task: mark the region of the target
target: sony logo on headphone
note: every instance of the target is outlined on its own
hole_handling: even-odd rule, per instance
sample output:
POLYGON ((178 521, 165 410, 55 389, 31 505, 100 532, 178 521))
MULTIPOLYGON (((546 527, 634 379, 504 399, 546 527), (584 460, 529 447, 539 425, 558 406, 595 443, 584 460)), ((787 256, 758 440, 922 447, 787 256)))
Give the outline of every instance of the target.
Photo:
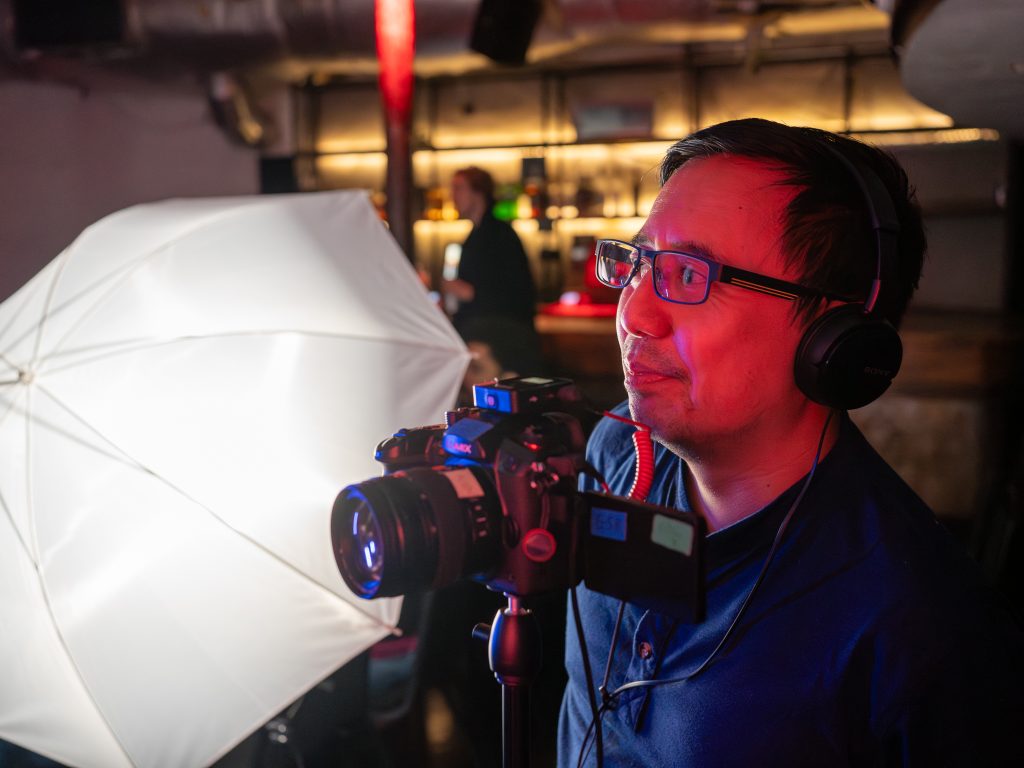
POLYGON ((890 370, 878 368, 867 366, 863 367, 863 373, 869 375, 878 376, 882 376, 890 378, 892 377, 892 373, 890 370))

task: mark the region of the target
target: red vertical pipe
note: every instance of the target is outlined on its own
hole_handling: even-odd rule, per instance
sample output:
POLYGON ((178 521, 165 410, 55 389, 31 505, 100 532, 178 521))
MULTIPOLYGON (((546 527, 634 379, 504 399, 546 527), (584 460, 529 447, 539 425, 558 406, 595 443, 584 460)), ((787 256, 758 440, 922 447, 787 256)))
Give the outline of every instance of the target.
POLYGON ((387 166, 385 191, 387 198, 386 211, 392 234, 411 261, 414 257, 412 231, 412 179, 411 130, 413 87, 413 63, 415 48, 414 15, 413 0, 375 0, 375 25, 377 54, 380 67, 379 83, 384 111, 387 146, 387 166))

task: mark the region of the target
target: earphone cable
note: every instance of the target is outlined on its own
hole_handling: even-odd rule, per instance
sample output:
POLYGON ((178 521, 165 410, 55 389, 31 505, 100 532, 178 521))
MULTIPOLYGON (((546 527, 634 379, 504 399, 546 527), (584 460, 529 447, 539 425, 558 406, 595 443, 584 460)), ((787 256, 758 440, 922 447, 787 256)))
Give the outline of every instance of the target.
POLYGON ((719 653, 725 645, 752 601, 754 595, 761 584, 776 554, 784 534, 793 516, 809 487, 819 463, 829 425, 835 412, 830 410, 823 427, 811 468, 797 496, 791 504, 779 526, 771 546, 759 573, 729 626, 719 642, 709 656, 692 672, 682 677, 665 680, 643 680, 627 683, 615 689, 610 695, 613 699, 628 690, 642 688, 650 688, 690 681, 705 671, 712 661, 719 653))
MULTIPOLYGON (((583 665, 589 703, 592 715, 591 727, 596 727, 598 746, 598 767, 603 766, 603 743, 599 713, 594 690, 592 671, 581 618, 576 587, 574 585, 570 590, 570 597, 574 621, 583 665)), ((587 729, 587 739, 592 729, 587 729)))

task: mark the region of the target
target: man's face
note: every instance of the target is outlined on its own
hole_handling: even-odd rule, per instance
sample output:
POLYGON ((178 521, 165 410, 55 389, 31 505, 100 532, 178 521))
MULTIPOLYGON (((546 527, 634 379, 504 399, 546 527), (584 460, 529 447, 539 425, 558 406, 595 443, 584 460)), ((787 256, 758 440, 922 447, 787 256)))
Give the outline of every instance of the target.
MULTIPOLYGON (((752 437, 752 430, 773 427, 784 431, 808 401, 797 390, 793 376, 793 359, 803 328, 794 320, 793 303, 731 285, 712 283, 707 302, 697 305, 672 304, 657 297, 647 268, 622 290, 618 306, 617 327, 627 391, 634 418, 651 426, 656 439, 686 455, 695 456, 740 437, 752 437)), ((784 178, 783 174, 755 161, 728 156, 715 156, 686 162, 664 185, 636 242, 651 249, 689 251, 729 265, 796 282, 800 275, 785 267, 780 248, 783 209, 795 193, 794 187, 774 184, 784 178)))
POLYGON ((451 184, 451 194, 453 203, 462 218, 470 218, 477 204, 478 194, 473 190, 464 176, 460 174, 457 174, 452 177, 451 184))

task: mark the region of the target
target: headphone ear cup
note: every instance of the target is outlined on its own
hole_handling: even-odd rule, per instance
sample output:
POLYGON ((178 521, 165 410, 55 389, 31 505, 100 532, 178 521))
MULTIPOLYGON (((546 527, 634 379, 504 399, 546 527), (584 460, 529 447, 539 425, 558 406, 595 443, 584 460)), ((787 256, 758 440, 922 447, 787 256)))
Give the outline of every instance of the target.
POLYGON ((888 321, 866 314, 860 304, 848 304, 826 311, 807 328, 798 346, 794 366, 794 374, 798 387, 812 401, 840 410, 856 409, 873 401, 886 391, 899 369, 902 359, 902 343, 896 330, 888 321))

